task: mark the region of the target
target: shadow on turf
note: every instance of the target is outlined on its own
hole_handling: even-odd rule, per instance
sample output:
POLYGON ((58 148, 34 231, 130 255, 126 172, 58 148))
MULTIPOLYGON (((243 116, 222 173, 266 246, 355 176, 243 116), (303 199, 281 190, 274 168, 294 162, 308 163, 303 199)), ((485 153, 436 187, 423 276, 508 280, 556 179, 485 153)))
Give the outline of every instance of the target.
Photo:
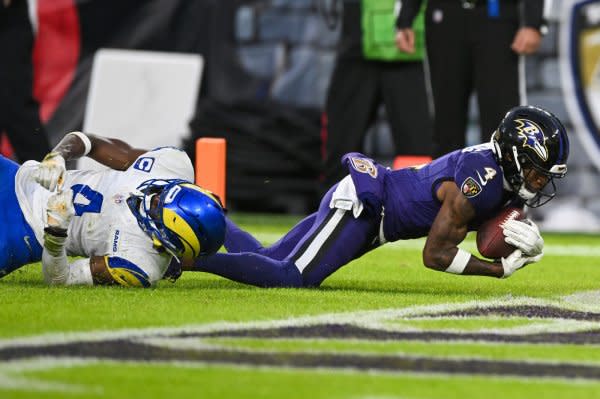
POLYGON ((263 288, 247 285, 224 279, 214 279, 182 279, 175 283, 161 282, 160 288, 171 287, 181 290, 263 290, 284 290, 295 291, 293 290, 320 292, 340 292, 375 293, 401 295, 435 295, 443 292, 444 296, 453 296, 462 297, 471 295, 479 297, 484 296, 491 296, 497 294, 496 292, 488 291, 479 286, 475 286, 471 289, 463 286, 451 286, 441 281, 437 283, 427 282, 427 284, 408 284, 391 286, 389 281, 372 280, 348 281, 332 281, 331 283, 325 282, 323 286, 314 288, 263 288))
MULTIPOLYGON (((488 290, 480 285, 469 286, 465 284, 457 285, 450 284, 443 280, 435 281, 403 283, 398 285, 397 282, 376 280, 326 280, 321 287, 313 288, 263 288, 247 285, 222 278, 199 276, 201 278, 190 278, 185 276, 175 283, 162 281, 155 287, 149 289, 171 289, 191 291, 198 290, 229 290, 244 291, 269 289, 294 290, 321 292, 351 292, 374 293, 402 295, 434 295, 442 293, 446 296, 489 296, 497 293, 492 290, 488 290)), ((90 289, 86 287, 49 287, 44 283, 41 275, 24 270, 17 270, 0 280, 0 285, 15 287, 39 288, 48 289, 90 289)), ((106 287, 96 286, 91 289, 130 289, 118 286, 112 286, 106 287)))

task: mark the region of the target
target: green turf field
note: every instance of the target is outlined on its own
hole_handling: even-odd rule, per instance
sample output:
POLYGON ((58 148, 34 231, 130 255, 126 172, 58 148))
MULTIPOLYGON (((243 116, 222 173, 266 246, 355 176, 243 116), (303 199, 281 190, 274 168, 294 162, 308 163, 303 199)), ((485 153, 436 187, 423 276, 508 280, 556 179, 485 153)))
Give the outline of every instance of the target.
MULTIPOLYGON (((161 397, 236 398, 327 398, 378 399, 401 398, 600 398, 600 236, 546 234, 546 258, 505 280, 448 275, 423 268, 421 258, 422 239, 389 244, 344 267, 317 289, 258 289, 205 274, 188 272, 175 284, 164 282, 154 289, 127 289, 116 287, 45 287, 39 264, 27 266, 0 280, 0 398, 157 398, 161 397)), ((234 219, 266 243, 274 241, 299 218, 233 214, 234 219)), ((476 251, 471 236, 463 248, 476 251)))

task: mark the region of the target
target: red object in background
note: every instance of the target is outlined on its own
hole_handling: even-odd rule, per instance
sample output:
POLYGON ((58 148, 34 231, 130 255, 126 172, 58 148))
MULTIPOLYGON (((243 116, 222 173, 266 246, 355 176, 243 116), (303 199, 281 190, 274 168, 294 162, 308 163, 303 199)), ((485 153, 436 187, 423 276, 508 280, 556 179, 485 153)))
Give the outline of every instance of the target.
POLYGON ((14 159, 14 152, 12 146, 5 133, 1 131, 0 136, 0 154, 8 158, 14 159))
POLYGON ((432 158, 430 156, 412 155, 403 155, 395 157, 393 164, 393 169, 395 170, 400 169, 406 167, 415 166, 431 162, 432 158))
POLYGON ((33 56, 34 75, 33 90, 34 97, 40 102, 40 117, 43 123, 48 121, 69 89, 75 75, 79 58, 81 41, 78 11, 74 0, 38 0, 37 5, 38 30, 34 45, 33 56))
MULTIPOLYGON (((37 22, 38 30, 35 39, 32 57, 33 65, 33 96, 39 103, 40 118, 43 124, 48 121, 56 109, 72 83, 78 64, 80 48, 80 32, 78 12, 74 0, 37 0, 37 22)), ((9 140, 4 133, 0 131, 0 154, 10 158, 14 158, 14 152, 9 140)))

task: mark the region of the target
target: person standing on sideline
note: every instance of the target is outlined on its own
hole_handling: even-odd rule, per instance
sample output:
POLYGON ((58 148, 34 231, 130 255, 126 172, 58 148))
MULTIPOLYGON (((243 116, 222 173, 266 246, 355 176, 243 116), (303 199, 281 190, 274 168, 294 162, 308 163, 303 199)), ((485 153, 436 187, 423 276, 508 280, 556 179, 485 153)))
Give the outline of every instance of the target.
MULTIPOLYGON (((428 0, 425 19, 426 35, 426 47, 434 104, 434 156, 439 156, 453 150, 464 147, 468 113, 469 98, 473 91, 477 92, 481 132, 487 133, 494 130, 496 124, 508 108, 527 103, 525 97, 524 56, 534 53, 539 48, 545 28, 543 14, 545 0, 428 0)), ((422 0, 402 0, 403 5, 397 20, 397 44, 399 49, 410 54, 415 51, 412 23, 422 4, 422 0)))
POLYGON ((50 150, 50 145, 39 115, 39 104, 33 97, 33 71, 32 56, 34 37, 27 0, 0 0, 0 57, 2 61, 0 68, 0 134, 4 132, 12 144, 17 160, 21 162, 31 159, 40 161, 50 150))
MULTIPOLYGON (((342 178, 347 173, 338 160, 347 152, 362 151, 364 138, 370 125, 375 121, 380 103, 385 104, 387 119, 390 125, 397 155, 407 155, 430 156, 433 122, 427 99, 423 60, 423 43, 419 41, 416 54, 404 54, 395 47, 395 0, 345 0, 343 4, 342 31, 337 56, 326 99, 324 122, 326 127, 324 141, 325 173, 324 186, 328 187, 342 178)), ((417 32, 422 34, 422 25, 417 32)))

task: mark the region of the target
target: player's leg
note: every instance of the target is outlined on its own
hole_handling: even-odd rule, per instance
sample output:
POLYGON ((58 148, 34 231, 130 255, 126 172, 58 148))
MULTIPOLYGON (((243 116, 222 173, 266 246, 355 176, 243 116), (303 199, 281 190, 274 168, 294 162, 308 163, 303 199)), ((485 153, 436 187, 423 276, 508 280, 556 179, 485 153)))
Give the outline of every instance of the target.
POLYGON ((0 25, 2 29, 0 36, 0 47, 5 55, 0 70, 0 86, 3 90, 0 94, 0 131, 5 129, 17 157, 22 162, 30 159, 41 160, 50 150, 46 133, 39 116, 39 105, 33 97, 32 84, 33 80, 32 49, 34 38, 29 18, 27 1, 14 1, 9 3, 8 7, 0 7, 0 25))
POLYGON ((379 234, 380 217, 375 218, 363 216, 354 219, 352 212, 339 209, 330 209, 324 218, 317 223, 316 228, 311 230, 306 239, 302 240, 295 249, 290 257, 301 274, 304 287, 313 287, 318 286, 330 275, 346 264, 380 245, 379 234))
POLYGON ((317 214, 315 213, 303 219, 298 223, 286 234, 275 243, 269 247, 265 247, 249 233, 241 229, 230 220, 226 218, 227 226, 225 241, 224 245, 229 253, 252 252, 261 254, 271 258, 280 260, 286 257, 296 245, 299 241, 313 225, 317 214))
POLYGON ((484 141, 488 139, 508 110, 519 105, 526 104, 525 92, 524 59, 515 53, 510 47, 519 26, 518 8, 517 3, 508 2, 502 9, 503 18, 477 22, 479 40, 475 43, 475 69, 474 74, 480 112, 481 137, 484 141))
POLYGON ((425 79, 425 74, 422 62, 398 62, 394 63, 384 63, 381 67, 381 83, 387 118, 389 122, 395 146, 395 155, 415 155, 430 156, 432 151, 433 125, 433 119, 429 107, 425 79))
POLYGON ((278 260, 256 253, 218 254, 198 259, 193 266, 193 270, 208 272, 236 281, 263 287, 288 287, 317 286, 329 275, 350 261, 378 245, 379 218, 374 219, 364 217, 354 218, 351 212, 328 208, 333 188, 323 199, 313 225, 299 241, 289 256, 282 260, 278 260))
POLYGON ((198 258, 195 262, 190 271, 199 271, 206 272, 218 275, 234 281, 261 287, 302 287, 302 276, 292 262, 274 259, 255 253, 243 252, 241 253, 219 253, 209 256, 198 258))
POLYGON ((224 246, 229 253, 250 252, 256 252, 263 248, 261 243, 249 233, 243 230, 227 217, 226 218, 226 233, 225 235, 224 246))
MULTIPOLYGON (((193 265, 186 264, 183 268, 187 271, 200 271, 212 273, 236 281, 262 287, 301 287, 303 283, 301 274, 292 259, 283 259, 302 242, 304 237, 310 238, 313 230, 317 229, 320 211, 307 217, 300 222, 272 247, 264 249, 257 240, 248 233, 243 231, 232 222, 228 220, 227 233, 230 237, 226 238, 226 247, 230 253, 219 253, 209 256, 198 258, 193 265), (246 251, 233 252, 229 249, 246 249, 246 251)), ((331 193, 337 185, 324 197, 321 203, 321 208, 326 207, 325 215, 328 211, 331 193)))
POLYGON ((42 249, 29 225, 27 223, 20 208, 15 192, 15 176, 18 169, 18 164, 4 157, 0 156, 0 179, 3 183, 0 188, 0 277, 1 277, 24 265, 41 259, 42 249))
POLYGON ((327 129, 324 138, 325 161, 324 182, 323 187, 329 187, 346 175, 347 171, 340 162, 342 155, 352 151, 361 151, 368 128, 375 118, 380 96, 377 78, 378 72, 375 63, 360 59, 338 57, 329 87, 326 102, 327 129))
POLYGON ((434 121, 433 154, 434 158, 443 155, 448 152, 464 147, 469 99, 472 89, 471 55, 469 49, 469 41, 465 39, 466 31, 469 25, 464 11, 459 2, 447 1, 428 2, 426 25, 426 45, 435 114, 434 121), (439 16, 443 16, 443 23, 439 23, 439 16))

